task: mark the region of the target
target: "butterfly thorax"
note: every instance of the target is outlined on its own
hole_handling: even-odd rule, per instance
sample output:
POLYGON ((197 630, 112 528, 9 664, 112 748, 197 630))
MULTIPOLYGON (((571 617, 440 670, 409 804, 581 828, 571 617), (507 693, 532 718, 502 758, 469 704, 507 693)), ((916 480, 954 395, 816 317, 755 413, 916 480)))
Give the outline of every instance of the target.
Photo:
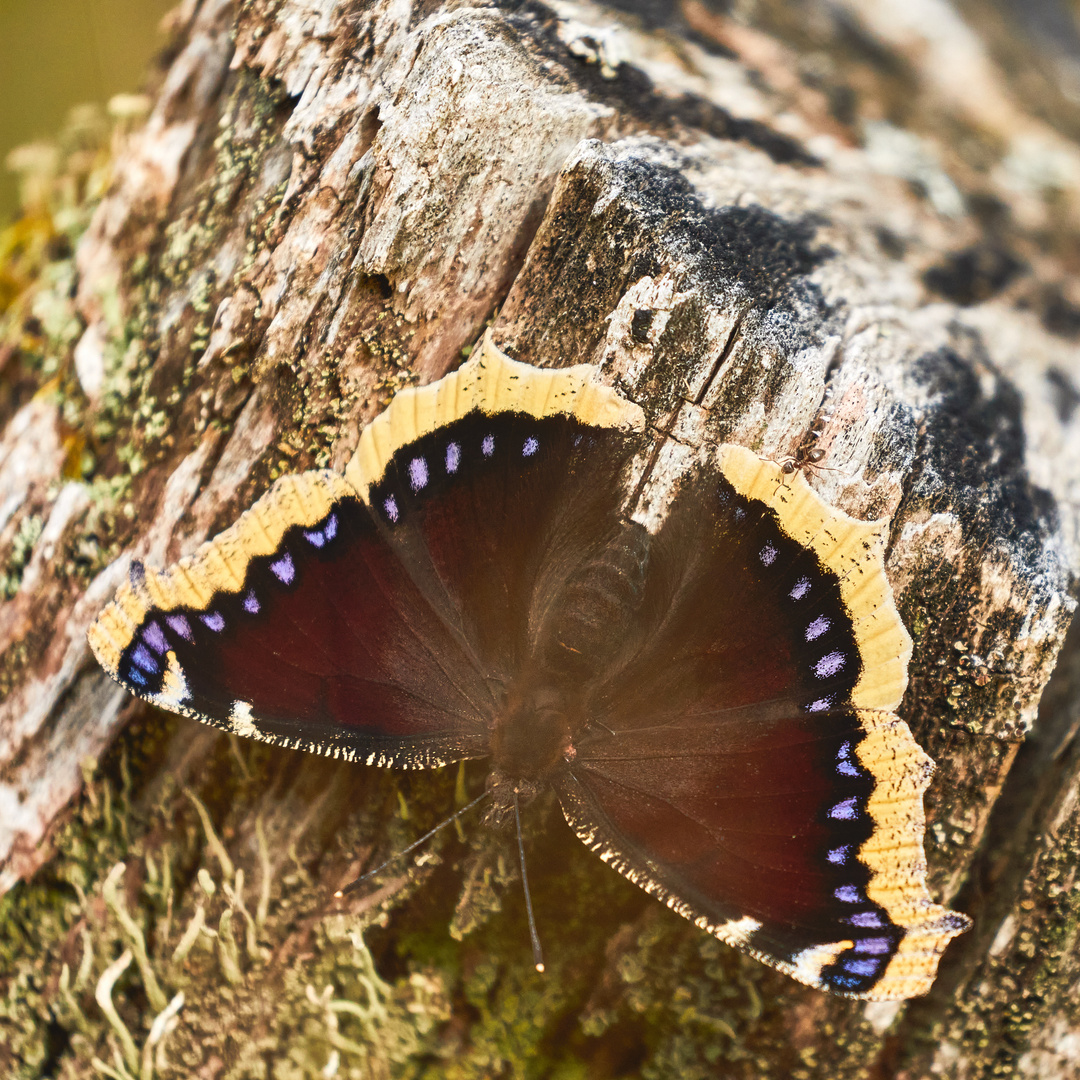
POLYGON ((572 730, 566 703, 557 686, 538 675, 517 680, 509 687, 493 727, 491 738, 492 768, 486 784, 492 799, 485 819, 491 824, 503 824, 512 816, 515 796, 520 804, 525 804, 547 787, 551 776, 573 753, 572 730))
POLYGON ((642 601, 648 561, 649 536, 645 529, 634 523, 625 523, 576 567, 550 599, 526 664, 509 686, 493 727, 491 742, 493 765, 489 787, 492 794, 491 816, 498 820, 512 810, 515 793, 522 803, 547 786, 555 772, 575 757, 574 739, 585 726, 590 688, 609 674, 628 638, 627 632, 642 601))
POLYGON ((565 695, 555 683, 539 677, 511 684, 495 722, 491 738, 491 747, 494 769, 515 780, 534 781, 541 779, 572 753, 572 728, 569 716, 570 712, 565 695))

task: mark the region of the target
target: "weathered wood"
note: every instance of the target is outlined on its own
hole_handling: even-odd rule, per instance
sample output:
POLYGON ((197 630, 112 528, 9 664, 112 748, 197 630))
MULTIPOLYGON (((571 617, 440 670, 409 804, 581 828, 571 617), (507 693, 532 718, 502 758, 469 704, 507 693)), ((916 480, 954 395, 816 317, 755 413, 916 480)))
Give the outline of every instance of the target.
POLYGON ((1068 272, 1080 227, 1080 152, 1015 93, 978 38, 945 5, 840 4, 846 17, 809 35, 792 14, 753 28, 694 0, 651 8, 651 24, 583 4, 187 2, 146 126, 116 139, 111 184, 73 255, 62 247, 4 317, 5 364, 19 345, 28 384, 60 377, 32 401, 16 387, 0 401, 0 547, 10 599, 0 609, 0 907, 1 1064, 27 1069, 53 1052, 59 1075, 82 1075, 125 1043, 93 995, 124 947, 136 956, 112 994, 141 1054, 160 1004, 147 982, 187 994, 161 1075, 314 1075, 336 1059, 342 1074, 540 1075, 564 1068, 595 1076, 1073 1076, 1077 1067, 1080 910, 1076 642, 1044 695, 1070 621, 1080 553, 1080 366, 1068 272), (551 976, 532 976, 510 849, 499 835, 436 843, 424 865, 345 909, 327 899, 371 851, 397 848, 451 805, 455 777, 399 778, 236 743, 131 703, 90 661, 84 632, 136 557, 161 565, 191 551, 286 471, 346 463, 361 429, 402 385, 448 371, 490 319, 497 344, 524 361, 553 365, 590 361, 644 409, 657 435, 659 476, 673 476, 702 442, 733 440, 777 460, 795 451, 818 416, 827 457, 811 483, 849 514, 892 521, 888 571, 916 647, 903 714, 939 766, 927 803, 931 891, 975 917, 975 929, 952 946, 931 997, 908 1005, 858 1004, 812 992, 702 936, 591 859, 545 804, 533 812, 534 883, 551 976), (218 934, 195 936, 187 960, 169 961, 197 916, 218 934), (358 934, 366 927, 383 985, 358 934), (146 936, 146 977, 133 924, 146 936))

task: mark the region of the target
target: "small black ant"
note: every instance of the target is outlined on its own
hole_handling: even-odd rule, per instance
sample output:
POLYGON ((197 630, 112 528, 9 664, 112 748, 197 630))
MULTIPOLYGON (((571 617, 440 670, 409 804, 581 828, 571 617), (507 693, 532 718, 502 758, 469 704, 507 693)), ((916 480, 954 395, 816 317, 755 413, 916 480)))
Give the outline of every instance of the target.
POLYGON ((782 475, 778 482, 784 483, 785 478, 799 472, 806 472, 824 470, 828 468, 820 464, 826 456, 826 450, 816 445, 827 425, 827 417, 818 417, 811 425, 806 435, 796 449, 794 453, 776 462, 780 467, 782 475))

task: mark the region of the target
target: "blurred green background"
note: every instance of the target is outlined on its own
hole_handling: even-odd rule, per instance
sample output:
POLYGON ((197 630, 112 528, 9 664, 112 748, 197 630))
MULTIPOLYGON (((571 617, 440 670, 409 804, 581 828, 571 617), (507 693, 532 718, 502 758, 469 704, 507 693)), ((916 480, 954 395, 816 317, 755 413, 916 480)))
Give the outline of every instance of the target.
POLYGON ((149 61, 167 42, 160 28, 163 16, 176 5, 176 0, 0 0, 0 227, 10 221, 17 207, 17 179, 3 164, 11 148, 39 139, 54 139, 72 107, 87 101, 104 105, 114 94, 142 89, 149 61))

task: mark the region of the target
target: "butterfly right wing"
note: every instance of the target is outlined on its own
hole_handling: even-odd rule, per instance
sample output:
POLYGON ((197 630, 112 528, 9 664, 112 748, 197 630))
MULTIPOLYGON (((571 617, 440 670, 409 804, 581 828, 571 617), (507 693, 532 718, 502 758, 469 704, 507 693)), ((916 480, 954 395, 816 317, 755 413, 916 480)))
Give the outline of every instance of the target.
POLYGON ((790 488, 777 488, 776 468, 730 446, 716 466, 689 475, 652 544, 649 582, 639 612, 642 646, 628 666, 612 671, 590 700, 591 721, 558 785, 565 813, 578 835, 612 865, 696 924, 811 985, 856 997, 902 999, 928 991, 944 947, 970 920, 933 903, 926 888, 922 796, 934 766, 901 719, 890 713, 903 695, 910 641, 896 612, 884 573, 880 527, 855 521, 825 506, 798 475, 790 488))

